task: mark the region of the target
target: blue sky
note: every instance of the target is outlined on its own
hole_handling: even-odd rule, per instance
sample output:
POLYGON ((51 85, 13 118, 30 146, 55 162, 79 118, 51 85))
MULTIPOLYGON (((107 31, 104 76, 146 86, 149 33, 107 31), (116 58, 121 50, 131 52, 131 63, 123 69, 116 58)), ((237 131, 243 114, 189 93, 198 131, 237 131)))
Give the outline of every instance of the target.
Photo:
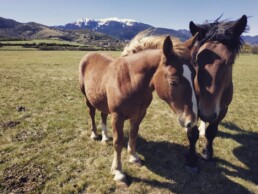
POLYGON ((258 0, 43 0, 39 1, 35 0, 0 0, 0 17, 13 19, 20 22, 28 22, 32 21, 48 25, 60 25, 84 18, 98 19, 110 17, 114 17, 132 19, 158 27, 162 27, 176 29, 188 29, 189 22, 192 20, 196 23, 202 23, 206 20, 212 21, 219 17, 223 13, 223 19, 235 20, 239 18, 244 14, 250 16, 248 23, 250 27, 250 31, 244 35, 258 35, 258 0))

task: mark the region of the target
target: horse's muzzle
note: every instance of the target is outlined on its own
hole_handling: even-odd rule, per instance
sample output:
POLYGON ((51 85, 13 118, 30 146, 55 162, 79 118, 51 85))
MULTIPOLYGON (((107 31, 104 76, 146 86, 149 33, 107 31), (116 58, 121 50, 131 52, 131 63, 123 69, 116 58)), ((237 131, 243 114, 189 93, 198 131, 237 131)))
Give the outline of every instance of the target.
POLYGON ((193 128, 196 124, 196 119, 194 120, 186 118, 184 118, 180 117, 179 120, 180 125, 184 128, 189 129, 193 128))
POLYGON ((218 117, 217 113, 211 113, 213 114, 206 116, 208 115, 204 115, 200 110, 198 111, 199 113, 198 112, 199 116, 201 119, 202 120, 205 122, 211 122, 217 119, 217 115, 218 117))

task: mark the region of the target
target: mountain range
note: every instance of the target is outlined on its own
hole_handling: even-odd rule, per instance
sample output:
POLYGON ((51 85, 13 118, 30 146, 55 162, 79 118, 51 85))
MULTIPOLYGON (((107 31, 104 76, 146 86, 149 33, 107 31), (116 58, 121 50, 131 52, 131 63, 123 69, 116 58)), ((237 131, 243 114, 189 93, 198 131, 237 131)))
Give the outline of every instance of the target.
MULTIPOLYGON (((50 26, 39 24, 34 22, 24 23, 17 22, 17 21, 0 17, 0 39, 48 39, 55 38, 57 39, 73 41, 85 44, 91 41, 113 42, 115 44, 120 41, 130 40, 139 32, 148 28, 152 28, 152 34, 170 34, 170 35, 178 38, 182 41, 186 40, 191 36, 189 31, 184 29, 180 30, 169 29, 165 28, 157 28, 147 24, 130 19, 109 18, 96 20, 87 18, 78 20, 74 22, 68 23, 64 25, 50 26)), ((258 44, 258 36, 243 36, 244 41, 249 44, 258 44)))
POLYGON ((138 32, 151 28, 152 28, 152 34, 158 35, 165 34, 169 34, 172 36, 177 37, 183 41, 187 40, 190 36, 190 35, 189 31, 185 30, 177 30, 162 28, 157 28, 148 24, 147 24, 130 19, 109 18, 94 20, 96 19, 92 19, 84 18, 86 19, 82 19, 60 26, 56 26, 57 29, 68 30, 87 29, 103 33, 111 36, 120 40, 129 40, 133 38, 138 32))

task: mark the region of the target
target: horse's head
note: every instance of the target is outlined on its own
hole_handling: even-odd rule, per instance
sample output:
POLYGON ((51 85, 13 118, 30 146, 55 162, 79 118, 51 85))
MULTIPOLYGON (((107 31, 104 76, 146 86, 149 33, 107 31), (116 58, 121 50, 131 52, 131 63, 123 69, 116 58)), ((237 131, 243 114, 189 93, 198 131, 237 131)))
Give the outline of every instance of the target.
POLYGON ((163 53, 160 65, 158 70, 154 78, 154 86, 157 93, 159 97, 167 102, 172 108, 179 117, 179 121, 182 127, 188 128, 192 128, 196 124, 197 120, 197 103, 193 83, 194 75, 195 77, 194 70, 190 65, 191 55, 191 51, 197 38, 197 34, 196 36, 183 43, 174 46, 169 36, 164 40, 163 47, 163 53))
POLYGON ((190 30, 193 35, 198 32, 199 34, 199 47, 194 54, 196 71, 195 86, 198 98, 199 117, 203 120, 209 122, 214 121, 219 115, 220 111, 226 108, 232 99, 233 88, 232 83, 232 66, 238 53, 239 53, 242 44, 241 35, 245 29, 247 24, 247 18, 244 14, 239 20, 232 22, 217 22, 200 25, 196 25, 192 22, 190 22, 190 30))

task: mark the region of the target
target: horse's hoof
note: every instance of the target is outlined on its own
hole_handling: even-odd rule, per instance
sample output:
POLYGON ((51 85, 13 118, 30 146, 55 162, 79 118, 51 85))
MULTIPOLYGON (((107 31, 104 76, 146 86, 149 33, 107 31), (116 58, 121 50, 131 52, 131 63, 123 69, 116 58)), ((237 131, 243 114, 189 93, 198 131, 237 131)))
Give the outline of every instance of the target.
POLYGON ((138 167, 142 167, 143 165, 142 161, 139 159, 140 160, 133 161, 129 161, 130 163, 136 165, 138 167))
POLYGON ((94 140, 98 140, 98 135, 97 135, 94 133, 91 134, 91 139, 94 140))
POLYGON ((204 161, 209 162, 213 161, 212 160, 212 158, 210 156, 203 154, 202 153, 201 157, 204 161))
POLYGON ((112 173, 116 176, 114 176, 114 180, 117 182, 126 182, 126 178, 125 174, 118 170, 116 170, 112 173))
POLYGON ((191 173, 193 174, 197 174, 199 172, 199 168, 198 167, 194 167, 186 166, 186 170, 191 173))
POLYGON ((142 162, 138 155, 133 156, 135 155, 131 155, 129 158, 129 163, 134 164, 139 167, 142 167, 142 162))
POLYGON ((107 143, 109 140, 109 138, 103 138, 103 136, 101 142, 103 145, 107 145, 107 143))
POLYGON ((205 162, 210 164, 215 163, 215 161, 213 157, 209 157, 207 158, 203 156, 200 158, 205 162))
POLYGON ((204 161, 209 162, 213 162, 213 158, 211 153, 210 155, 210 152, 208 150, 204 149, 201 155, 201 157, 204 161))

